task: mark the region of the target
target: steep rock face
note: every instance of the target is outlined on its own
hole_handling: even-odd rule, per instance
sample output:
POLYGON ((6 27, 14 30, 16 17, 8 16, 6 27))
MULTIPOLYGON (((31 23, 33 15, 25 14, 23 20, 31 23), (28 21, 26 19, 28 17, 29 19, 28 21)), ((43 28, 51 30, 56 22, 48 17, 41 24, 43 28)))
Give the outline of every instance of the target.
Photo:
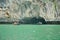
MULTIPOLYGON (((19 20, 25 17, 36 17, 41 16, 42 17, 47 21, 55 21, 56 19, 59 20, 56 18, 60 17, 58 15, 60 14, 59 9, 58 5, 59 7, 59 0, 55 1, 57 0, 6 0, 5 6, 7 7, 4 9, 7 9, 3 12, 5 13, 6 11, 9 12, 10 16, 11 15, 10 19, 13 20, 19 20)), ((4 18, 6 18, 5 16, 4 18)), ((0 10, 0 12, 1 12, 1 11, 0 10)), ((2 15, 3 15, 3 14, 2 13, 2 15)))

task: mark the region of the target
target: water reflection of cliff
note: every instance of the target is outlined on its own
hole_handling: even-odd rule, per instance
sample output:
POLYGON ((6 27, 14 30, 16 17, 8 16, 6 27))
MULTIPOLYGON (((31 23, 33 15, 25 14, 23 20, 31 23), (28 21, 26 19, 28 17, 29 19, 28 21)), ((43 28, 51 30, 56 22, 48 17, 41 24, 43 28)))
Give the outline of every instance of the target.
POLYGON ((45 0, 47 1, 41 0, 6 0, 6 4, 7 10, 5 11, 8 11, 11 16, 11 19, 20 19, 26 17, 36 17, 40 16, 44 18, 46 19, 44 20, 50 20, 48 21, 55 20, 57 19, 58 21, 57 17, 59 17, 58 14, 59 16, 58 4, 56 0, 45 0))

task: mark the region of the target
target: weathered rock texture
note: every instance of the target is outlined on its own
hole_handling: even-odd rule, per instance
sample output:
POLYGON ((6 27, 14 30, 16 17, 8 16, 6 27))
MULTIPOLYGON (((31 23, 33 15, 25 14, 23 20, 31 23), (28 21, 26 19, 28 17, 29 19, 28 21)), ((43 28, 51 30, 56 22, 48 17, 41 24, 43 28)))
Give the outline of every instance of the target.
POLYGON ((36 17, 41 16, 42 17, 47 21, 60 21, 60 3, 59 5, 60 1, 58 0, 5 0, 7 1, 1 2, 0 7, 2 5, 3 9, 0 9, 1 10, 3 11, 0 11, 0 18, 3 19, 4 19, 4 18, 8 20, 4 15, 6 12, 10 12, 9 13, 11 17, 9 19, 11 20, 9 21, 14 20, 18 20, 25 17, 36 17), (1 4, 3 3, 3 5, 1 4), (5 3, 5 4, 4 5, 4 3, 5 3))

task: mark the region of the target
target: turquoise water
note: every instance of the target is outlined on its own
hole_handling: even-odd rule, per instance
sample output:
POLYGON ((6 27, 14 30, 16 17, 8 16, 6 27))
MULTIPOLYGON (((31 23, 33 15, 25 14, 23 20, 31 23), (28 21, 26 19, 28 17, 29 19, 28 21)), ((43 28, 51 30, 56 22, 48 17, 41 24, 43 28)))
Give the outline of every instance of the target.
POLYGON ((0 40, 60 40, 60 25, 8 25, 10 24, 6 25, 2 24, 4 25, 2 25, 1 23, 0 28, 0 40))

